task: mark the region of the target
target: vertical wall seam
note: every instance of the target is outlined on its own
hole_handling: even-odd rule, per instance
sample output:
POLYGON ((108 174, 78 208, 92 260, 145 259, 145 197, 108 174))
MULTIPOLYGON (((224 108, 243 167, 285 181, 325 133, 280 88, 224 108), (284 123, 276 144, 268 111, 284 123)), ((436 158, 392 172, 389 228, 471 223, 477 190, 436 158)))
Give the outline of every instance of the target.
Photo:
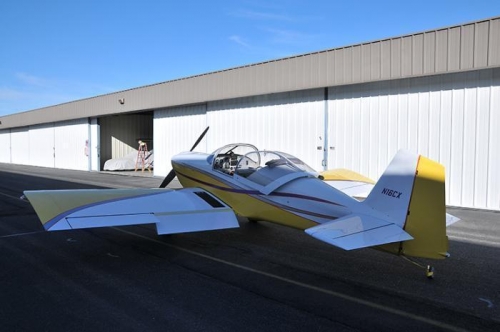
MULTIPOLYGON (((489 66, 489 60, 490 46, 491 48, 490 41, 490 36, 492 24, 492 20, 489 20, 488 22, 487 39, 486 37, 487 42, 486 53, 486 66, 489 66)), ((491 84, 490 85, 491 87, 491 84)))
POLYGON ((477 44, 476 36, 477 26, 477 22, 473 24, 474 31, 472 35, 473 37, 473 44, 472 51, 473 49, 472 56, 472 69, 476 68, 475 64, 476 54, 476 42, 477 44))
POLYGON ((12 129, 9 129, 9 154, 10 164, 12 164, 12 129))
POLYGON ((492 71, 491 76, 489 82, 489 87, 488 110, 488 126, 489 124, 488 133, 488 147, 487 151, 488 151, 486 158, 486 179, 487 177, 486 186, 486 205, 485 203, 486 208, 490 207, 489 204, 489 195, 490 183, 489 179, 490 175, 490 157, 491 137, 492 128, 491 119, 492 110, 493 88, 493 83, 494 71, 492 71))
MULTIPOLYGON (((479 88, 477 85, 474 90, 475 90, 475 95, 476 101, 475 99, 474 126, 473 126, 475 130, 474 135, 474 142, 475 140, 474 149, 474 162, 473 173, 474 184, 472 190, 472 198, 473 206, 477 205, 476 204, 476 197, 475 195, 476 191, 476 187, 475 182, 476 184, 477 164, 477 158, 478 158, 477 154, 478 150, 477 146, 478 142, 478 127, 477 129, 478 124, 478 120, 477 118, 479 114, 479 88)), ((478 76, 476 85, 480 84, 481 79, 479 74, 478 76)))
MULTIPOLYGON (((449 133, 450 140, 450 144, 453 140, 454 126, 453 127, 454 111, 454 93, 455 89, 454 88, 453 81, 450 82, 451 87, 451 91, 450 112, 450 135, 449 133)), ((450 146, 449 158, 450 164, 449 175, 450 183, 451 181, 453 173, 454 175, 453 164, 453 151, 452 146, 450 146)), ((451 182, 450 184, 450 192, 449 196, 451 201, 451 182)))
POLYGON ((87 155, 88 171, 90 172, 92 169, 92 146, 91 123, 91 119, 89 116, 87 119, 88 132, 87 145, 87 151, 88 151, 87 155))
POLYGON ((459 33, 458 50, 458 66, 459 70, 462 69, 462 61, 461 63, 462 55, 462 47, 461 49, 462 41, 462 34, 463 26, 460 26, 459 29, 459 33))
MULTIPOLYGON (((465 82, 464 80, 462 107, 463 107, 462 116, 462 136, 461 134, 462 142, 462 151, 463 151, 465 143, 464 131, 465 127, 465 104, 466 96, 467 78, 465 74, 465 82)), ((461 165, 462 172, 461 176, 461 180, 460 201, 460 205, 464 204, 463 203, 464 182, 464 161, 463 154, 462 152, 461 165)))
POLYGON ((53 135, 53 164, 53 168, 57 167, 56 166, 56 153, 55 149, 56 143, 56 124, 55 121, 52 125, 53 135))
MULTIPOLYGON (((209 122, 208 115, 208 102, 207 102, 203 104, 205 117, 205 128, 209 126, 208 120, 209 122)), ((205 152, 209 153, 208 152, 208 146, 209 140, 207 136, 204 140, 205 140, 205 152)))
POLYGON ((328 169, 329 160, 328 156, 329 152, 328 148, 329 144, 329 136, 328 132, 329 128, 329 93, 329 89, 327 86, 324 90, 324 131, 323 150, 324 148, 323 158, 324 162, 322 162, 323 167, 323 171, 328 169))
POLYGON ((421 71, 420 75, 427 75, 430 73, 426 73, 425 63, 426 53, 427 48, 426 47, 426 38, 429 38, 426 36, 430 33, 425 32, 423 33, 422 34, 422 40, 421 45, 422 43, 421 52, 421 58, 422 56, 421 63, 421 71))

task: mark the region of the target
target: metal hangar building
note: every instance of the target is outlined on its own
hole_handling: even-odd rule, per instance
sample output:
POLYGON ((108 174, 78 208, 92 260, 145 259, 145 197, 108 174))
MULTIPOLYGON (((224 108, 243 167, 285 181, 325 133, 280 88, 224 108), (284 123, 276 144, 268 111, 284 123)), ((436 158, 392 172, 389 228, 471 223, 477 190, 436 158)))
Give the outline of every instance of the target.
POLYGON ((0 163, 9 163, 80 170, 99 171, 107 159, 120 157, 137 149, 137 138, 151 138, 155 156, 154 176, 164 176, 169 171, 171 156, 190 147, 207 125, 211 127, 210 132, 196 150, 208 152, 230 142, 249 142, 260 148, 285 151, 299 157, 315 169, 347 168, 377 180, 398 149, 403 148, 420 153, 445 165, 447 173, 447 205, 500 211, 500 23, 500 16, 475 22, 249 65, 132 89, 16 114, 0 117, 0 163))

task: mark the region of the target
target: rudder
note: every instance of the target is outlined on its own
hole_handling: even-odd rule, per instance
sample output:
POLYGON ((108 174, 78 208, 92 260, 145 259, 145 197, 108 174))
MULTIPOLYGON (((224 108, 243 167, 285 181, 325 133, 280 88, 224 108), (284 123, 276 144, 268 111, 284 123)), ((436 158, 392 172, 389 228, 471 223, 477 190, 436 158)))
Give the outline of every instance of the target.
POLYGON ((414 240, 381 246, 380 249, 397 254, 427 258, 437 259, 446 257, 448 246, 448 240, 446 234, 445 178, 444 166, 425 157, 401 149, 396 155, 367 198, 364 203, 376 210, 383 213, 392 218, 394 222, 414 238, 414 240))
POLYGON ((402 253, 406 255, 428 258, 441 259, 447 257, 448 245, 448 239, 446 233, 446 216, 445 193, 445 171, 444 166, 423 156, 420 156, 417 169, 414 186, 409 208, 409 212, 404 229, 415 238, 402 244, 402 253))

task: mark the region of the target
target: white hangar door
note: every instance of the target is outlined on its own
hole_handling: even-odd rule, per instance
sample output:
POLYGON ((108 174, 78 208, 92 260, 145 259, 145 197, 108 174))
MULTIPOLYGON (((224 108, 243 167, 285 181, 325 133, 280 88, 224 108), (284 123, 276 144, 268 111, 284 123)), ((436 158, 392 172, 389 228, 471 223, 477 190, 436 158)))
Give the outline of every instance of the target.
POLYGON ((86 145, 89 139, 89 129, 88 118, 80 119, 56 123, 54 127, 55 143, 54 142, 55 154, 55 167, 57 168, 79 170, 89 170, 89 157, 86 151, 86 145))
POLYGON ((407 95, 403 95, 395 101, 392 97, 389 104, 389 89, 386 83, 345 86, 329 88, 328 117, 328 168, 346 168, 360 173, 376 180, 381 174, 392 157, 399 147, 408 147, 403 138, 407 136, 407 125, 404 132, 398 130, 398 119, 403 121, 402 117, 395 115, 398 111, 398 107, 405 106, 401 111, 407 117, 407 95))
POLYGON ((210 129, 208 137, 208 146, 210 151, 226 144, 237 142, 251 143, 261 150, 276 150, 289 153, 301 159, 313 168, 319 171, 323 170, 324 114, 325 106, 323 89, 310 90, 248 97, 215 102, 210 102, 208 106, 207 119, 210 129))
POLYGON ((10 130, 6 130, 4 131, 0 131, 0 163, 11 163, 11 137, 10 130))
POLYGON ((27 127, 25 128, 15 129, 11 129, 11 159, 13 164, 29 165, 29 142, 30 144, 29 135, 29 131, 27 127))
MULTIPOLYGON (((206 104, 200 105, 177 107, 154 111, 153 131, 154 147, 154 172, 155 176, 166 176, 172 168, 171 163, 171 157, 181 152, 190 150, 193 145, 207 126, 206 115, 206 104)), ((211 135, 212 127, 210 132, 194 151, 207 152, 207 137, 211 135)))
POLYGON ((348 168, 377 180, 398 149, 403 148, 414 151, 442 163, 446 169, 446 197, 447 205, 500 210, 500 155, 498 148, 500 137, 500 68, 420 78, 330 88, 328 109, 329 157, 329 168, 348 168))
POLYGON ((54 145, 55 134, 54 133, 54 123, 49 123, 51 124, 46 124, 34 126, 31 126, 29 130, 29 161, 30 165, 36 166, 49 167, 53 168, 55 164, 54 145))

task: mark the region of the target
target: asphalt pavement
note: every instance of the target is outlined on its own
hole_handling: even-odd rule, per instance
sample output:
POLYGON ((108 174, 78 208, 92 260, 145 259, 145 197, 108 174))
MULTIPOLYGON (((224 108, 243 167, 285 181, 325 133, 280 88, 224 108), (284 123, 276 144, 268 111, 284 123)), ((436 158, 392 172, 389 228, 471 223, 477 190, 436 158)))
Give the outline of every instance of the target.
POLYGON ((265 222, 251 222, 241 219, 239 229, 158 236, 153 225, 52 232, 45 232, 28 201, 19 199, 24 190, 96 188, 157 187, 163 179, 152 177, 136 177, 126 173, 114 174, 60 170, 46 168, 0 164, 0 327, 6 331, 390 331, 500 331, 500 212, 449 208, 448 212, 462 219, 448 229, 451 257, 441 261, 422 260, 422 264, 432 263, 436 270, 434 281, 426 279, 424 270, 400 258, 370 249, 347 252, 318 241, 297 230, 265 222))

